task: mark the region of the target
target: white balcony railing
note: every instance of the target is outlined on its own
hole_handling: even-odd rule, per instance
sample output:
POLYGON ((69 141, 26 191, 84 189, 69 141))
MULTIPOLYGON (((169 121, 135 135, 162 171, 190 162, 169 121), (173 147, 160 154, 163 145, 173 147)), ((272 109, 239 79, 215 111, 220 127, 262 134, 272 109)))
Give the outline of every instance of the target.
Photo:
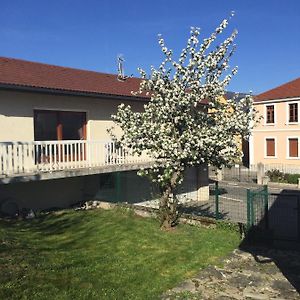
POLYGON ((116 146, 115 142, 111 141, 97 141, 73 140, 71 141, 42 141, 20 142, 0 142, 0 175, 7 176, 29 173, 44 172, 50 172, 58 170, 99 167, 109 165, 132 164, 150 162, 149 156, 138 156, 130 155, 128 150, 116 146))

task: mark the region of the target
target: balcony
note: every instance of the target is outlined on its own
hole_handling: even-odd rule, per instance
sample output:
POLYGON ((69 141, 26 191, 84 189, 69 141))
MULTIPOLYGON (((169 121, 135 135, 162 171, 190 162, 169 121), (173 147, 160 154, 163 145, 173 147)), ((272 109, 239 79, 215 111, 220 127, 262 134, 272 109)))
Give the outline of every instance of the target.
POLYGON ((80 176, 118 171, 134 170, 149 166, 153 161, 148 157, 144 155, 141 156, 131 155, 129 151, 123 148, 117 146, 115 142, 110 141, 63 140, 65 141, 41 141, 19 142, 0 142, 0 183, 21 182, 34 180, 38 180, 80 176))

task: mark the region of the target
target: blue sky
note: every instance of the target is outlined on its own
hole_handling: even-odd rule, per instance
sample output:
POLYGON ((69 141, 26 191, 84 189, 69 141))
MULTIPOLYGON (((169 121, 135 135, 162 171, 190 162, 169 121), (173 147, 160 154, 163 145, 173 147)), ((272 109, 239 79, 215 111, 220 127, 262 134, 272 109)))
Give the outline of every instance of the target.
POLYGON ((81 1, 75 0, 0 1, 0 55, 58 65, 111 73, 116 73, 117 69, 116 56, 121 53, 125 58, 125 73, 138 75, 137 67, 148 69, 149 65, 159 66, 161 55, 157 40, 157 34, 161 32, 168 46, 176 51, 183 48, 191 26, 196 26, 202 28, 202 37, 206 37, 233 9, 236 13, 223 37, 225 38, 234 28, 238 28, 237 50, 231 61, 231 66, 239 65, 239 71, 232 81, 230 89, 236 91, 252 91, 256 94, 296 78, 300 76, 300 0, 294 0, 218 0, 212 1, 192 0, 172 0, 131 1, 107 0, 102 1, 90 0, 81 1))

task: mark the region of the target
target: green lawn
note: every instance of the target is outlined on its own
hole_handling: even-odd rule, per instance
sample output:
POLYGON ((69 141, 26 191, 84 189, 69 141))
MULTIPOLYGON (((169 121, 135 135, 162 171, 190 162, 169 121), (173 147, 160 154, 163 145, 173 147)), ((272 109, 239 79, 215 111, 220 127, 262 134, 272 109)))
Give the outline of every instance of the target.
POLYGON ((161 294, 184 279, 196 273, 199 269, 215 262, 219 257, 227 254, 239 244, 239 238, 236 232, 223 229, 210 229, 187 226, 179 226, 177 230, 170 232, 160 232, 158 222, 153 219, 145 219, 119 209, 108 211, 99 210, 89 211, 65 211, 61 213, 49 214, 30 221, 0 221, 0 299, 158 299, 161 294))

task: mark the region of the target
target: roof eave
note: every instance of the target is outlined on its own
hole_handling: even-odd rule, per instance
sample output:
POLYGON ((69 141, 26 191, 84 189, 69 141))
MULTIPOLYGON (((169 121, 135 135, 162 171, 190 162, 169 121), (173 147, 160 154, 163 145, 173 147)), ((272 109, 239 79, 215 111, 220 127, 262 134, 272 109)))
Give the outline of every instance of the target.
POLYGON ((133 96, 121 95, 113 94, 109 94, 93 92, 77 91, 72 90, 56 89, 52 88, 36 87, 22 85, 12 84, 0 83, 0 89, 11 90, 29 92, 33 92, 51 94, 61 95, 80 96, 96 98, 100 98, 99 97, 107 99, 118 99, 136 101, 141 101, 148 102, 151 98, 133 96))
POLYGON ((294 97, 282 98, 270 99, 258 100, 254 101, 254 104, 263 104, 275 102, 280 102, 293 101, 300 100, 300 96, 298 96, 294 97))

